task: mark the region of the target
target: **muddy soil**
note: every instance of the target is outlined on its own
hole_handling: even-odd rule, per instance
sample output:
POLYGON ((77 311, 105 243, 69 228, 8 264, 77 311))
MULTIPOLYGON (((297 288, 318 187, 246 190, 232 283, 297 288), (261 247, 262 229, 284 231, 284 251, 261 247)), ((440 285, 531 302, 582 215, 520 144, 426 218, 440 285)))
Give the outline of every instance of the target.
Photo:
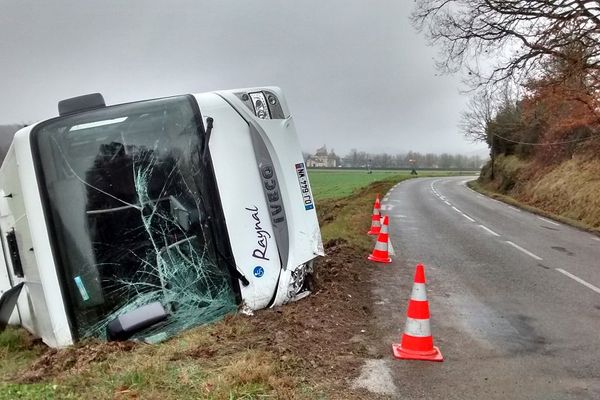
MULTIPOLYGON (((230 316, 218 325, 224 328, 212 330, 215 345, 194 348, 183 353, 173 353, 172 360, 187 358, 202 360, 212 360, 244 348, 254 348, 275 353, 283 365, 289 365, 289 373, 299 380, 328 394, 328 398, 350 399, 373 398, 370 394, 350 389, 351 383, 358 375, 365 358, 377 358, 376 349, 370 347, 369 343, 373 343, 377 333, 372 330, 371 287, 370 276, 374 266, 366 261, 365 254, 355 249, 343 239, 336 239, 325 244, 327 256, 319 259, 315 268, 314 292, 305 299, 277 308, 258 311, 252 316, 230 316), (246 325, 241 336, 229 325, 239 323, 246 325)), ((74 374, 106 359, 110 354, 131 352, 138 346, 145 346, 132 342, 108 342, 89 341, 67 349, 46 349, 24 374, 12 378, 16 382, 27 383, 45 381, 63 374, 74 374)))
MULTIPOLYGON (((328 398, 351 399, 373 399, 372 394, 350 390, 351 383, 359 375, 364 359, 377 357, 375 348, 369 347, 377 333, 370 329, 372 317, 370 276, 373 266, 366 261, 365 255, 354 249, 345 240, 337 239, 325 244, 327 256, 319 260, 316 267, 315 292, 303 300, 277 308, 259 311, 249 319, 252 329, 242 337, 222 337, 229 347, 234 349, 238 346, 249 346, 275 352, 282 362, 297 363, 294 373, 300 374, 300 379, 328 393, 328 398)), ((202 358, 215 356, 218 351, 199 347, 186 355, 202 358)))

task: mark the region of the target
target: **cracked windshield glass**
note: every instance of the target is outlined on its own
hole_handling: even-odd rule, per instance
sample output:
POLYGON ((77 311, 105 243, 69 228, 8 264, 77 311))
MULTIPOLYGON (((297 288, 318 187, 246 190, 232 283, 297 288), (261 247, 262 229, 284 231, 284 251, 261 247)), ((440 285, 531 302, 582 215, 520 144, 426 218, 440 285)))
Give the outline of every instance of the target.
MULTIPOLYGON (((151 328, 165 336, 204 322, 208 322, 237 307, 227 266, 220 265, 216 247, 207 222, 212 211, 204 199, 213 188, 206 170, 201 161, 201 135, 196 114, 188 97, 184 96, 114 107, 52 121, 38 130, 36 143, 47 197, 46 205, 51 211, 53 239, 58 246, 62 269, 60 273, 73 304, 74 319, 79 337, 105 338, 108 323, 123 313, 155 301, 166 304, 171 314, 167 323, 151 328)), ((145 330, 137 333, 137 337, 150 337, 154 331, 145 330)))

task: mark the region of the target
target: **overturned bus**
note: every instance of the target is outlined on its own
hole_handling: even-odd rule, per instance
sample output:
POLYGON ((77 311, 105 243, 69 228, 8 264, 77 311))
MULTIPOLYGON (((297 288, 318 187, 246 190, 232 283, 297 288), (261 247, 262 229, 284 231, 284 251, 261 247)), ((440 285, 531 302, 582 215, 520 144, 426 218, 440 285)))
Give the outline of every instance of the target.
POLYGON ((310 291, 313 260, 323 252, 316 212, 305 166, 290 112, 280 88, 265 87, 169 97, 106 107, 100 93, 60 101, 58 117, 18 130, 0 170, 0 225, 4 258, 0 256, 0 316, 4 323, 21 325, 52 347, 62 347, 86 338, 158 341, 191 327, 215 320, 241 306, 256 309, 279 305, 305 296, 310 291))

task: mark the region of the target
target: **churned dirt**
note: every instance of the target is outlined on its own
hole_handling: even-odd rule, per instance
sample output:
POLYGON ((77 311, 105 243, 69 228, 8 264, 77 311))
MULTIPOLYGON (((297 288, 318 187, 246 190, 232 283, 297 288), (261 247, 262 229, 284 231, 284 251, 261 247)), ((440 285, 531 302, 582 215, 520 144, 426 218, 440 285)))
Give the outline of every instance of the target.
POLYGON ((97 392, 86 394, 100 398, 171 398, 227 398, 253 393, 285 399, 377 399, 373 393, 352 388, 352 382, 360 375, 364 360, 381 358, 380 350, 377 346, 379 333, 374 329, 371 293, 374 265, 365 260, 373 241, 366 236, 374 192, 384 193, 393 183, 377 183, 359 193, 321 207, 320 218, 324 231, 326 256, 316 261, 313 293, 302 300, 280 307, 255 312, 253 316, 241 314, 231 315, 214 324, 193 329, 159 345, 149 345, 130 342, 109 342, 88 341, 66 349, 43 349, 27 368, 6 381, 20 383, 57 383, 67 391, 81 395, 82 388, 96 387, 97 392), (179 371, 174 377, 164 374, 165 369, 179 371), (202 372, 194 376, 199 367, 202 372))
POLYGON ((311 384, 326 393, 328 398, 348 399, 353 398, 373 398, 373 396, 349 390, 352 380, 357 377, 364 359, 371 356, 368 344, 370 340, 369 322, 371 318, 369 268, 364 256, 342 239, 334 239, 325 244, 327 256, 320 260, 316 269, 315 292, 303 300, 277 308, 259 311, 253 317, 245 318, 249 326, 242 335, 226 330, 217 330, 212 333, 216 340, 213 347, 199 346, 174 357, 189 357, 207 360, 222 356, 224 351, 233 352, 248 345, 257 350, 273 352, 281 362, 291 367, 291 373, 298 376, 299 380, 311 384))
MULTIPOLYGON (((342 239, 334 239, 325 244, 327 256, 319 260, 316 270, 314 293, 300 301, 280 307, 256 312, 254 316, 237 315, 228 317, 210 328, 209 338, 183 351, 173 351, 168 360, 172 362, 184 361, 226 365, 231 356, 249 349, 268 353, 272 361, 279 364, 278 372, 291 377, 293 381, 271 383, 276 393, 283 398, 300 398, 291 389, 299 383, 304 383, 333 399, 374 398, 367 393, 349 389, 352 380, 356 378, 365 359, 375 357, 368 344, 375 332, 369 330, 371 317, 369 271, 373 267, 365 261, 365 255, 342 239), (282 384, 287 388, 276 387, 282 384)), ((12 382, 27 383, 43 382, 66 375, 73 375, 94 368, 94 364, 102 363, 113 357, 127 357, 127 354, 147 345, 130 342, 109 342, 90 341, 65 349, 46 349, 26 370, 13 377, 12 382)), ((123 391, 123 387, 118 387, 119 394, 123 391)))

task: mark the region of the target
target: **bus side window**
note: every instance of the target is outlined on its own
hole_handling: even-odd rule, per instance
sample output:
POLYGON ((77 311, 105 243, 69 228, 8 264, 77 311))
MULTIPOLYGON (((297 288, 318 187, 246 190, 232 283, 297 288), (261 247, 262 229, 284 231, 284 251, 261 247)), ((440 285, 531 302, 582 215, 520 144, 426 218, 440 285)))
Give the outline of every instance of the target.
POLYGON ((6 235, 7 244, 8 245, 14 274, 18 277, 23 278, 24 276, 23 270, 20 257, 17 241, 16 234, 14 228, 6 235))

